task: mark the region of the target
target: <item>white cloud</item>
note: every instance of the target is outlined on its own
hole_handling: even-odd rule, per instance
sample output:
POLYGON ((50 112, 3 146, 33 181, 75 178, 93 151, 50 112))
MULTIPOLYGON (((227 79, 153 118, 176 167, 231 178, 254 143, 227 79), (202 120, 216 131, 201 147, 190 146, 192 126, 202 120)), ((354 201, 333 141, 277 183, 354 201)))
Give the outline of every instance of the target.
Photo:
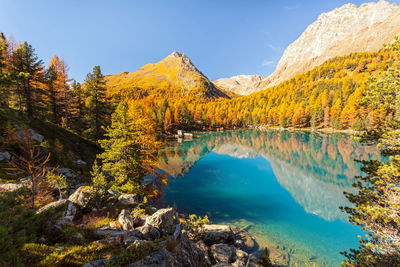
POLYGON ((267 67, 271 67, 275 66, 275 62, 271 60, 264 60, 261 64, 261 66, 267 67))

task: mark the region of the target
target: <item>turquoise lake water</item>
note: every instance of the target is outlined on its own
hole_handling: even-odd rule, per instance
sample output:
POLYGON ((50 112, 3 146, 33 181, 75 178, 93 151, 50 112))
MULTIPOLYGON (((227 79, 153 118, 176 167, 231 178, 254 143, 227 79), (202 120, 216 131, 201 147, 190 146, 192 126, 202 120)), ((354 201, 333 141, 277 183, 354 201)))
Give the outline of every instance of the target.
POLYGON ((343 196, 343 191, 352 191, 351 183, 356 175, 360 175, 359 166, 353 159, 364 159, 379 158, 379 154, 374 147, 362 146, 351 139, 347 134, 323 134, 303 132, 242 130, 233 132, 201 134, 192 141, 180 143, 170 143, 160 161, 160 167, 171 175, 168 187, 165 191, 164 203, 170 205, 176 205, 179 210, 189 214, 208 215, 212 223, 225 223, 247 228, 253 234, 270 246, 274 246, 292 266, 297 263, 304 266, 304 260, 327 266, 339 266, 343 258, 339 252, 357 247, 358 240, 357 235, 362 234, 361 230, 348 223, 346 214, 340 211, 338 207, 348 205, 347 199, 343 196))

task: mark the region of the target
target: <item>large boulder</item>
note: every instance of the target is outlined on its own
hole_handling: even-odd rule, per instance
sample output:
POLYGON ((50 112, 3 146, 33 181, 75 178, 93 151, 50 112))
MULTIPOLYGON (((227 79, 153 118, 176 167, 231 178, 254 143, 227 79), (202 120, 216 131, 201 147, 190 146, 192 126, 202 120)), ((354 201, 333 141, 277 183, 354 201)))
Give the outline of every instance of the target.
POLYGON ((236 249, 233 247, 229 246, 226 244, 215 244, 211 246, 210 251, 212 256, 217 263, 230 263, 236 260, 236 249))
POLYGON ((204 225, 204 235, 203 239, 207 245, 211 246, 210 245, 222 243, 228 243, 233 242, 234 238, 234 234, 230 226, 224 225, 204 225))
POLYGON ((160 231, 162 235, 167 234, 168 234, 174 231, 175 227, 174 217, 175 213, 175 209, 171 208, 167 208, 165 209, 161 209, 156 212, 152 215, 146 218, 145 225, 149 225, 156 228, 160 231))
POLYGON ((86 208, 90 202, 95 196, 95 191, 92 187, 88 186, 81 186, 71 195, 69 196, 68 200, 81 208, 86 208))
POLYGON ((133 224, 132 217, 131 219, 129 210, 123 209, 120 213, 118 217, 118 221, 120 224, 123 230, 129 230, 133 229, 134 225, 133 224))
POLYGON ((118 204, 125 205, 136 205, 140 203, 141 197, 139 195, 135 194, 123 194, 118 197, 118 204))
POLYGON ((47 211, 51 209, 57 209, 57 208, 67 204, 68 202, 68 200, 66 199, 62 199, 55 201, 48 204, 42 207, 38 210, 37 209, 36 214, 40 214, 47 211))

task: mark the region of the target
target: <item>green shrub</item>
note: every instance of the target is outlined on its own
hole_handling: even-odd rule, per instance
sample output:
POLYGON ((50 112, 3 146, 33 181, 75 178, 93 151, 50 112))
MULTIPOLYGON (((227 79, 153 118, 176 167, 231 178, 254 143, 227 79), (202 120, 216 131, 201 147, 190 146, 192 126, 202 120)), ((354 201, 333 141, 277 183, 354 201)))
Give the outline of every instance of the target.
POLYGON ((153 242, 145 242, 137 245, 137 246, 133 245, 127 248, 123 256, 117 259, 110 265, 113 266, 124 266, 142 259, 149 255, 158 249, 157 243, 153 242))

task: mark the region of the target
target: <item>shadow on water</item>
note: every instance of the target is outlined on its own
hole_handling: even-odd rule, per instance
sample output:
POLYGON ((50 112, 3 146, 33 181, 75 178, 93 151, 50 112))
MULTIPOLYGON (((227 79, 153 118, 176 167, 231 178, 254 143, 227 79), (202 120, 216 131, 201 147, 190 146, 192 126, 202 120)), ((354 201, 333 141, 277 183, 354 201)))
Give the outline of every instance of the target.
POLYGON ((347 223, 347 217, 337 207, 349 205, 342 191, 353 191, 351 185, 356 175, 360 175, 359 166, 353 159, 370 159, 379 157, 378 151, 373 147, 363 146, 352 140, 347 134, 323 134, 303 132, 242 130, 233 132, 202 134, 191 142, 171 143, 165 150, 159 161, 160 168, 171 175, 170 183, 165 192, 164 202, 171 205, 175 203, 183 212, 209 216, 212 221, 218 223, 227 223, 239 226, 249 225, 252 233, 274 243, 295 262, 300 259, 314 259, 326 262, 330 266, 340 265, 342 258, 339 252, 356 246, 360 230, 347 223))

